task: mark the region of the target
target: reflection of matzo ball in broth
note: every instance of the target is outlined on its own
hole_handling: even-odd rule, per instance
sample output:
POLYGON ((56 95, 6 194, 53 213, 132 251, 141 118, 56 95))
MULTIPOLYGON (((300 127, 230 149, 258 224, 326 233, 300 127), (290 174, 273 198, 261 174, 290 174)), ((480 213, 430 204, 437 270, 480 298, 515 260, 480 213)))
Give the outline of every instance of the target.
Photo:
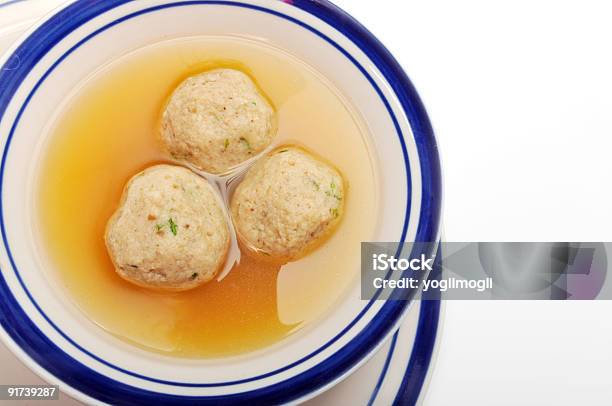
POLYGON ((238 235, 244 244, 273 258, 286 261, 296 259, 306 254, 332 232, 341 219, 344 207, 345 191, 343 179, 337 170, 299 148, 293 147, 283 147, 262 158, 247 174, 232 196, 231 208, 238 235))
POLYGON ((276 132, 274 111, 268 102, 248 76, 240 71, 229 69, 218 69, 190 77, 181 83, 173 93, 163 114, 161 126, 161 138, 165 146, 174 158, 210 173, 222 173, 249 159, 269 146, 276 132))
POLYGON ((158 165, 149 168, 135 176, 129 181, 124 191, 120 206, 108 222, 105 237, 107 247, 118 274, 127 280, 141 286, 161 289, 176 290, 190 289, 212 279, 224 263, 229 246, 229 232, 226 216, 212 187, 207 181, 185 168, 168 165, 158 165))

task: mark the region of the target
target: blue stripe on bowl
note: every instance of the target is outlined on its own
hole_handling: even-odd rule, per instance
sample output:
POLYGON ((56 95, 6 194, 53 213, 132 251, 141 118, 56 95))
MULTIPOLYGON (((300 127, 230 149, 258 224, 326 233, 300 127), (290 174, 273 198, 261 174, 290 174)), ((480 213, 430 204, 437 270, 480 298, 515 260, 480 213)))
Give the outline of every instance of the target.
POLYGON ((4 1, 0 2, 0 8, 2 8, 13 4, 20 3, 25 1, 27 0, 6 0, 8 1, 4 1))
POLYGON ((397 344, 397 339, 399 334, 399 330, 393 334, 391 342, 389 351, 388 352, 377 382, 371 394, 367 404, 368 406, 372 406, 377 397, 386 377, 387 372, 397 344))
MULTIPOLYGON (((239 401, 253 401, 278 402, 298 398, 309 393, 346 372, 385 337, 406 308, 407 302, 390 302, 386 304, 376 318, 346 346, 320 365, 290 379, 268 387, 244 393, 225 396, 205 397, 188 397, 159 394, 126 385, 108 378, 86 367, 66 354, 40 332, 23 311, 13 297, 3 278, 0 282, 0 291, 2 315, 0 322, 18 345, 44 368, 74 388, 104 401, 123 401, 137 404, 153 400, 174 403, 197 400, 202 402, 239 401)), ((348 25, 345 20, 351 18, 329 3, 304 0, 293 4, 331 23, 361 47, 363 51, 373 59, 396 91, 408 116, 417 142, 423 175, 423 208, 417 234, 417 241, 433 241, 438 231, 440 198, 439 167, 433 134, 423 107, 408 79, 388 52, 362 27, 352 19, 348 25), (390 78, 389 74, 397 75, 390 78)), ((47 21, 21 45, 18 51, 21 58, 22 70, 0 72, 0 112, 4 113, 6 106, 23 77, 41 57, 70 31, 111 8, 127 2, 126 0, 114 0, 91 2, 82 0, 71 5, 47 21)), ((220 1, 188 1, 161 6, 156 8, 201 4, 218 4, 250 8, 270 13, 297 23, 326 40, 331 40, 315 30, 292 18, 268 9, 246 4, 220 1)), ((220 384, 188 384, 161 381, 139 376, 156 382, 186 386, 206 386, 236 384, 247 380, 220 384)), ((4 176, 4 166, 15 124, 12 129, 3 156, 0 176, 4 176)), ((19 275, 9 250, 3 221, 1 221, 3 240, 15 271, 19 275)), ((331 42, 335 46, 355 63, 357 62, 336 44, 331 42)), ((294 365, 263 375, 271 376, 294 365)), ((403 146, 405 163, 408 168, 407 155, 403 146)), ((128 17, 124 17, 111 25, 117 24, 128 17)), ((96 359, 110 366, 105 360, 96 359)), ((404 224, 403 238, 407 226, 404 224)))

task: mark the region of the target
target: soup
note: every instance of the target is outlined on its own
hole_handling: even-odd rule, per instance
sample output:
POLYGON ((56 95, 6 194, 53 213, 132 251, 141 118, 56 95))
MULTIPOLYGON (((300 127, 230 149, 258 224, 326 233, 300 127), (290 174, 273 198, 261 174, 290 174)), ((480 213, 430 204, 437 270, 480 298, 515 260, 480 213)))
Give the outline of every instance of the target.
POLYGON ((377 199, 375 165, 370 158, 365 127, 350 106, 334 88, 314 70, 286 53, 258 41, 231 37, 173 39, 135 51, 102 68, 85 81, 61 108, 47 138, 39 171, 38 207, 41 241, 54 267, 52 277, 88 318, 113 335, 145 349, 180 357, 203 358, 235 355, 263 348, 277 342, 322 317, 358 279, 360 242, 370 239, 376 226, 377 199), (115 271, 104 242, 106 223, 118 206, 125 183, 136 173, 157 163, 173 163, 161 147, 158 134, 160 114, 172 90, 188 76, 215 68, 234 68, 249 74, 270 100, 278 115, 278 133, 274 144, 300 144, 332 163, 341 171, 347 182, 344 218, 331 238, 303 259, 280 266, 245 255, 224 279, 211 281, 198 288, 182 292, 161 292, 138 287, 122 279, 115 271))

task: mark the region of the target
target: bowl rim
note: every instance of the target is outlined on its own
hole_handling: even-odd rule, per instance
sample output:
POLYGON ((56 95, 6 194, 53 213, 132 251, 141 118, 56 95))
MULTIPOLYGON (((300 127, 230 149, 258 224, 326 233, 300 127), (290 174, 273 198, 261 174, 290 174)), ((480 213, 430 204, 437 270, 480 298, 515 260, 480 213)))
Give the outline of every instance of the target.
MULTIPOLYGON (((119 393, 119 384, 125 392, 122 400, 143 401, 144 396, 155 396, 150 399, 179 403, 183 401, 264 401, 273 402, 293 400, 317 392, 343 377, 371 355, 394 330, 409 306, 408 301, 388 301, 373 320, 339 351, 315 366, 289 379, 247 392, 218 396, 181 396, 156 393, 117 382, 75 361, 41 333, 36 326, 22 310, 4 280, 0 277, 0 292, 2 316, 0 323, 16 344, 41 366, 66 383, 82 392, 100 399, 111 400, 110 393, 119 393), (70 367, 63 370, 58 365, 66 366, 68 362, 70 367)), ((440 164, 432 128, 424 108, 413 86, 397 62, 378 40, 354 19, 326 0, 284 0, 289 4, 317 17, 336 29, 363 51, 382 73, 398 98, 407 118, 417 145, 422 177, 422 198, 416 240, 429 242, 438 240, 440 218, 441 194, 440 164)), ((36 65, 39 57, 35 52, 45 52, 74 28, 105 12, 131 0, 111 0, 92 5, 85 1, 74 1, 40 25, 19 45, 19 49, 30 50, 29 58, 22 53, 21 62, 30 68, 36 65), (69 23, 60 15, 64 13, 70 13, 71 19, 69 23)), ((267 8, 235 1, 195 0, 170 3, 174 6, 184 4, 209 4, 241 6, 273 14, 291 21, 313 32, 333 45, 358 67, 380 94, 378 87, 354 58, 330 38, 299 20, 267 8)), ((0 82, 0 117, 21 81, 18 74, 0 82)), ((410 172, 407 153, 401 130, 396 122, 407 172, 408 192, 410 197, 410 172)), ((3 243, 15 270, 4 226, 3 207, 0 206, 0 223, 3 243)), ((0 173, 0 183, 4 177, 5 162, 12 132, 3 151, 0 173)), ((410 207, 408 199, 401 241, 405 238, 410 207)), ((267 376, 289 369, 294 363, 265 375, 267 376)), ((369 310, 367 306, 360 314, 369 310)))

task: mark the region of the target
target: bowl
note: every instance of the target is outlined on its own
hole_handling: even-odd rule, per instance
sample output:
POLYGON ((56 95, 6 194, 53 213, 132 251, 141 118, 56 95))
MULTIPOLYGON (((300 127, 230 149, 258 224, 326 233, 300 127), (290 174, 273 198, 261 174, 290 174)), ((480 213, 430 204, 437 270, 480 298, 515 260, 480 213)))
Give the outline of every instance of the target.
POLYGON ((265 41, 303 60, 331 81, 353 105, 369 128, 380 179, 379 226, 373 241, 438 241, 441 194, 440 169, 435 139, 426 112, 412 84, 393 57, 363 26, 329 2, 318 0, 274 1, 142 0, 72 1, 43 19, 8 51, 0 62, 0 133, 2 156, 0 167, 0 227, 2 242, 0 249, 0 299, 2 339, 35 372, 70 395, 85 402, 142 404, 157 402, 170 404, 209 403, 280 403, 306 400, 339 382, 369 358, 395 330, 410 307, 410 301, 361 300, 358 283, 324 319, 270 348, 241 356, 207 360, 179 359, 146 352, 120 341, 89 321, 65 296, 53 288, 44 258, 38 252, 33 212, 34 180, 42 146, 61 105, 74 88, 101 66, 129 52, 163 40, 182 37, 213 35, 239 35, 265 41))

